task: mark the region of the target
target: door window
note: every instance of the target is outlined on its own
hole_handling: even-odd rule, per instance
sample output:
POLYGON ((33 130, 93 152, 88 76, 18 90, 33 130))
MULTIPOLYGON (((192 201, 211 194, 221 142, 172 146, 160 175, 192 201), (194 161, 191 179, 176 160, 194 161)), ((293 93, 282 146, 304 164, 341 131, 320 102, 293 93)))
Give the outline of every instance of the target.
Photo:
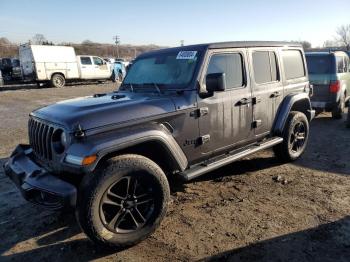
POLYGON ((100 66, 104 64, 103 60, 98 57, 93 57, 94 64, 100 66))
POLYGON ((337 72, 338 73, 343 73, 347 71, 347 70, 345 71, 344 57, 342 56, 336 56, 337 72))
POLYGON ((261 84, 278 81, 278 72, 277 61, 275 52, 269 51, 255 51, 252 56, 255 81, 257 84, 261 84))
POLYGON ((242 55, 238 53, 232 53, 228 54, 214 54, 211 58, 207 70, 207 74, 216 73, 225 73, 226 83, 226 87, 227 89, 231 88, 235 88, 244 86, 243 62, 242 55))
POLYGON ((297 50, 283 50, 282 53, 283 62, 285 74, 285 76, 287 80, 300 78, 305 76, 306 74, 302 55, 301 51, 297 50))
POLYGON ((83 65, 91 65, 92 64, 91 59, 90 57, 80 57, 81 63, 83 65))

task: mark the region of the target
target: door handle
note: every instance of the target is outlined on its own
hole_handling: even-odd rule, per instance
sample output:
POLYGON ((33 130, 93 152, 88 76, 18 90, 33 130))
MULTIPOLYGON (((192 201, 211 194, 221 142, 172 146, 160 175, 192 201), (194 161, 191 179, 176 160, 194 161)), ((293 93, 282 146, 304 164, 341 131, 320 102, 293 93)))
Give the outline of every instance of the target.
POLYGON ((235 105, 237 106, 246 105, 250 103, 250 99, 246 98, 242 98, 242 99, 238 101, 235 105))
POLYGON ((277 91, 275 92, 274 92, 269 96, 272 98, 279 97, 281 94, 281 92, 277 91))
POLYGON ((82 68, 87 68, 84 66, 82 66, 82 68))

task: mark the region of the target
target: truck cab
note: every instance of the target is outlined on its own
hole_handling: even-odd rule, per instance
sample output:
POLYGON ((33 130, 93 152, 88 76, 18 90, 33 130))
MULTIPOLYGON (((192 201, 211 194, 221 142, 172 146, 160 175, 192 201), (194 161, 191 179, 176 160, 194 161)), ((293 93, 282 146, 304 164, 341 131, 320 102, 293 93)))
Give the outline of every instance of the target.
POLYGON ((112 75, 112 69, 110 63, 108 63, 103 59, 99 57, 95 56, 81 55, 82 56, 77 56, 77 60, 79 67, 81 78, 82 79, 103 79, 110 78, 112 75))

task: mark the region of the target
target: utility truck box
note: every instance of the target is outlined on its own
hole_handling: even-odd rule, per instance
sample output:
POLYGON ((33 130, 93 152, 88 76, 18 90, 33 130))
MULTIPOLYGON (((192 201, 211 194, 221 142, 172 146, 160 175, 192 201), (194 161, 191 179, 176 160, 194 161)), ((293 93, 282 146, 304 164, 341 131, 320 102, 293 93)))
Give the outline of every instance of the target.
POLYGON ((33 45, 25 44, 27 45, 21 45, 19 49, 19 58, 21 63, 24 79, 30 79, 39 83, 50 82, 55 87, 63 87, 67 81, 90 79, 90 80, 99 79, 110 79, 112 74, 110 66, 101 58, 93 56, 81 56, 77 57, 73 47, 65 46, 33 45), (81 63, 82 58, 87 64, 81 63))

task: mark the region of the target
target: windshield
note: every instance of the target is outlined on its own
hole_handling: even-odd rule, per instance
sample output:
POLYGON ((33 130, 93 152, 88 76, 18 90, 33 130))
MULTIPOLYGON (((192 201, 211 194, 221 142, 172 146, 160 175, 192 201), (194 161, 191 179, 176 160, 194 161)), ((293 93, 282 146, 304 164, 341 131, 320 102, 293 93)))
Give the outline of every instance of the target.
POLYGON ((335 73, 335 64, 334 57, 330 55, 306 55, 306 58, 308 69, 309 74, 328 74, 335 73))
POLYGON ((178 52, 160 53, 136 60, 134 64, 131 67, 123 83, 128 85, 132 84, 133 85, 156 84, 156 85, 180 88, 186 87, 187 84, 192 80, 198 57, 197 51, 176 51, 178 52))

